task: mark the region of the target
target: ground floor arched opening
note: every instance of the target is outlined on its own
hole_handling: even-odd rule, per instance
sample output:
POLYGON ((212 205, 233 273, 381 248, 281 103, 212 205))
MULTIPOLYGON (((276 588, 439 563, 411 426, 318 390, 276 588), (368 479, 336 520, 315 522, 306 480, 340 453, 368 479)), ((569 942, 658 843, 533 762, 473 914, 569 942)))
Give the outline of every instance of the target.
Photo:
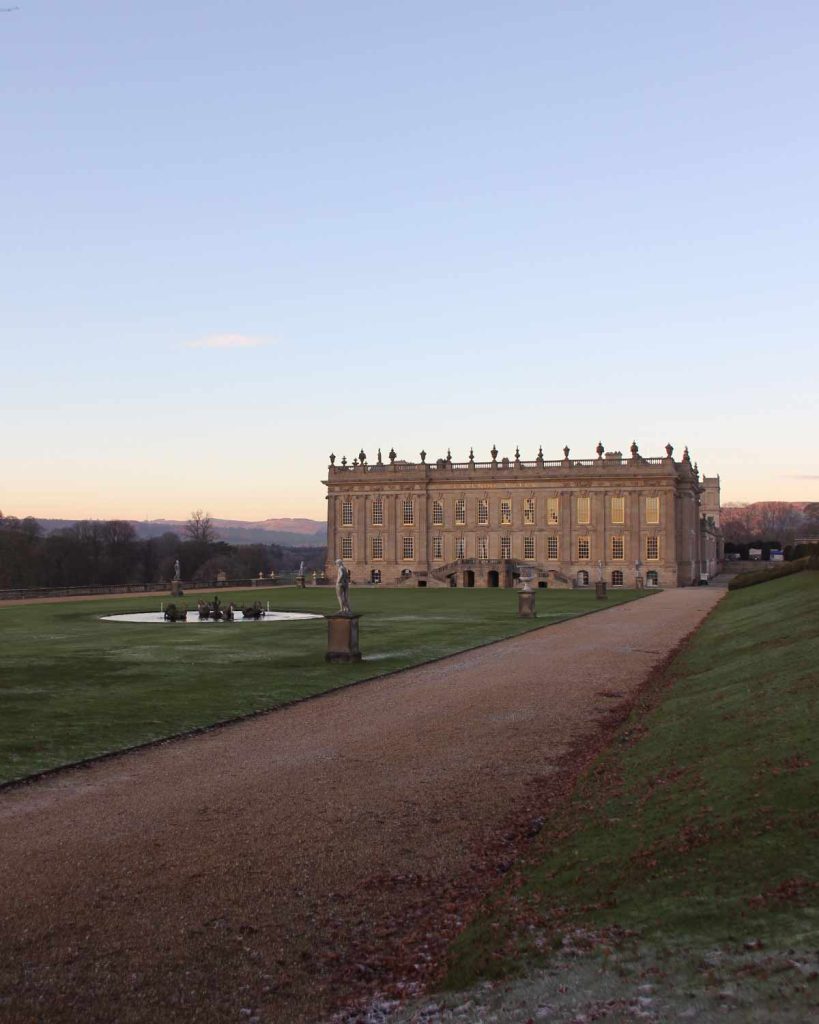
POLYGON ((494 570, 489 570, 487 574, 487 587, 495 588, 499 587, 499 575, 498 571, 494 570))
POLYGON ((475 575, 474 571, 470 570, 465 570, 463 574, 463 586, 471 588, 475 586, 475 575))

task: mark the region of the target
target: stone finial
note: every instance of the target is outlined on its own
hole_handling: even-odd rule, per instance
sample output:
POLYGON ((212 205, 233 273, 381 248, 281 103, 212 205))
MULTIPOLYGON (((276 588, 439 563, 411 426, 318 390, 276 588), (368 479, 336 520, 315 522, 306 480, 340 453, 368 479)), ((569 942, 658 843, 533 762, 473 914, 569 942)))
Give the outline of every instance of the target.
POLYGON ((377 453, 377 462, 378 466, 383 464, 382 456, 382 452, 379 446, 377 453))
POLYGON ((493 447, 490 453, 492 457, 493 462, 497 461, 498 450, 495 444, 493 447))
POLYGON ((446 463, 451 463, 452 461, 451 450, 449 447, 447 450, 446 463))
POLYGON ((347 467, 347 460, 346 455, 342 457, 341 463, 343 467, 347 467))
POLYGON ((394 448, 391 447, 391 449, 388 455, 389 458, 391 463, 394 463, 397 457, 397 453, 395 452, 394 448))
POLYGON ((358 465, 358 459, 356 458, 354 458, 352 464, 352 465, 355 469, 358 465))
POLYGON ((636 441, 633 441, 630 447, 632 458, 636 458, 639 450, 636 441))
POLYGON ((669 459, 672 458, 674 449, 672 444, 668 443, 665 447, 666 454, 669 459))
POLYGON ((425 464, 426 456, 427 454, 425 450, 422 449, 420 453, 421 462, 425 464))
POLYGON ((336 457, 334 453, 330 453, 329 459, 330 465, 334 465, 336 460, 336 457))
POLYGON ((469 455, 469 459, 468 460, 470 464, 474 465, 474 451, 473 447, 470 447, 469 455))
POLYGON ((569 446, 564 446, 563 450, 564 456, 564 458, 568 460, 570 452, 570 450, 569 446))
POLYGON ((596 450, 597 455, 598 459, 602 459, 605 451, 602 441, 599 441, 596 450))
POLYGON ((690 464, 690 456, 688 446, 686 445, 684 449, 683 457, 683 461, 685 462, 689 462, 690 464))

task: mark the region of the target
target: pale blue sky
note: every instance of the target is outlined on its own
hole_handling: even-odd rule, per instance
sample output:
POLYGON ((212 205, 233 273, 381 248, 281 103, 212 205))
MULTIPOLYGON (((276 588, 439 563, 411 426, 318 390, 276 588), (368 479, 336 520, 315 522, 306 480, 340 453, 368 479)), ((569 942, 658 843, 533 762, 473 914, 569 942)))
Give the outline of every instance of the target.
POLYGON ((402 457, 500 449, 557 458, 564 443, 588 458, 598 440, 624 451, 635 437, 646 455, 688 443, 703 471, 722 474, 724 500, 819 499, 816 393, 819 6, 812 2, 532 2, 339 2, 19 0, 20 10, 0 15, 1 395, 5 415, 0 510, 17 515, 184 517, 196 506, 232 518, 325 514, 321 480, 328 455, 396 447, 402 457), (191 348, 191 343, 228 334, 262 344, 191 348))

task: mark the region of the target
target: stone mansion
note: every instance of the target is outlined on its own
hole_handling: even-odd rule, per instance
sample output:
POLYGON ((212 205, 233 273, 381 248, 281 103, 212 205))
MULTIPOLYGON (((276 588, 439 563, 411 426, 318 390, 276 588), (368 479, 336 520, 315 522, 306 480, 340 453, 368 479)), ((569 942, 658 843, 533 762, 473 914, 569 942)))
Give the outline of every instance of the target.
POLYGON ((611 586, 684 586, 699 582, 702 574, 714 575, 722 558, 719 477, 701 477, 686 448, 681 459, 675 461, 670 443, 663 457, 643 457, 634 442, 627 457, 619 451, 605 451, 601 442, 595 459, 574 459, 566 446, 561 460, 544 460, 542 447, 533 461, 499 457, 494 447, 489 461, 477 462, 472 451, 467 462, 453 462, 450 454, 431 463, 422 450, 419 463, 400 460, 392 450, 384 463, 379 449, 376 462, 369 462, 363 449, 351 463, 331 455, 328 471, 327 573, 334 573, 334 559, 343 558, 355 583, 376 582, 393 585, 510 587, 520 575, 532 577, 542 586, 583 587, 591 585, 601 576, 611 586))

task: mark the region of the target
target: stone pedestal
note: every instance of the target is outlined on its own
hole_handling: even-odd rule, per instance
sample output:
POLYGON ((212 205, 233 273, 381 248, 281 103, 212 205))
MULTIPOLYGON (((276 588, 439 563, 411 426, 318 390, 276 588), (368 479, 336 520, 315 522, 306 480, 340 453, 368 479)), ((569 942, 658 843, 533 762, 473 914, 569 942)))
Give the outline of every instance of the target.
POLYGON ((302 575, 296 577, 296 582, 298 587, 305 590, 305 577, 302 575))
POLYGON ((597 581, 595 584, 595 590, 596 598, 601 599, 607 599, 607 585, 605 581, 597 581))
POLYGON ((524 590, 519 592, 518 599, 518 616, 522 618, 536 618, 535 592, 531 590, 528 591, 524 590))
POLYGON ((362 657, 359 647, 359 623, 360 615, 347 613, 338 613, 331 615, 325 616, 328 624, 328 641, 327 652, 325 656, 325 661, 347 663, 360 661, 362 657))
POLYGON ((638 575, 635 579, 635 589, 644 589, 644 578, 638 575))
POLYGON ((180 580, 172 580, 170 587, 170 595, 174 597, 178 597, 183 596, 182 581, 180 580))

